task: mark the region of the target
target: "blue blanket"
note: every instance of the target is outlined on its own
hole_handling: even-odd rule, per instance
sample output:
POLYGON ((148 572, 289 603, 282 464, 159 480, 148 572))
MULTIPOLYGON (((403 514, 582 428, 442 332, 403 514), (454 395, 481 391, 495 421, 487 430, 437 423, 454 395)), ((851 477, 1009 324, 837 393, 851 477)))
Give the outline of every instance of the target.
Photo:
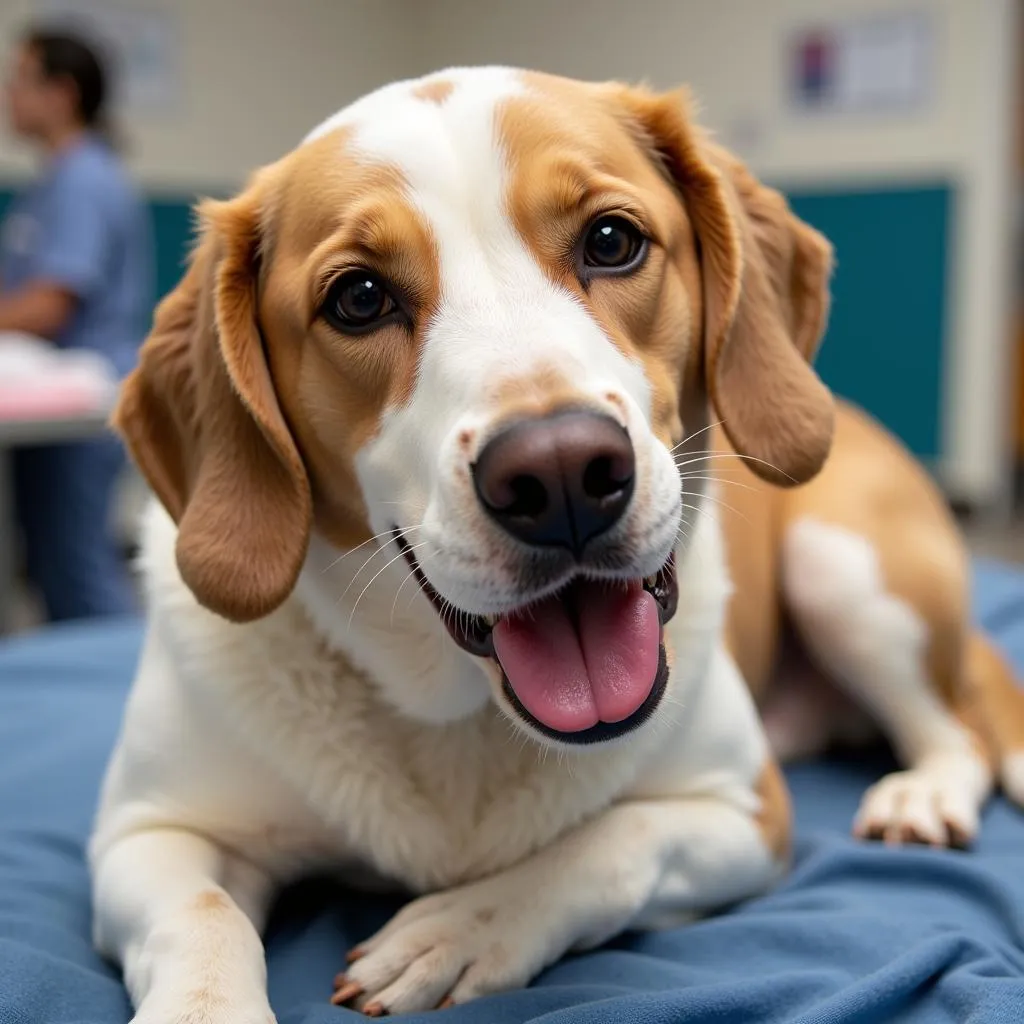
MULTIPOLYGON (((988 809, 978 847, 969 854, 923 850, 891 851, 847 838, 860 793, 887 765, 835 761, 791 770, 799 827, 795 872, 775 893, 720 916, 669 934, 626 935, 601 951, 568 959, 546 972, 531 988, 413 1020, 474 1024, 586 1024, 597 1021, 676 1022, 939 1022, 1024 1023, 1024 816, 999 799, 988 809)), ((141 641, 138 622, 54 630, 0 647, 0 1024, 112 1024, 129 1020, 131 1010, 116 972, 91 951, 88 881, 82 855, 99 782, 141 641)), ((346 950, 394 911, 394 903, 355 897, 326 882, 310 881, 283 896, 273 916, 267 938, 271 1000, 282 1024, 339 1024, 358 1015, 327 1005, 331 982, 346 950)), ((976 612, 1024 672, 1024 575, 992 565, 979 567, 976 577, 976 612)))

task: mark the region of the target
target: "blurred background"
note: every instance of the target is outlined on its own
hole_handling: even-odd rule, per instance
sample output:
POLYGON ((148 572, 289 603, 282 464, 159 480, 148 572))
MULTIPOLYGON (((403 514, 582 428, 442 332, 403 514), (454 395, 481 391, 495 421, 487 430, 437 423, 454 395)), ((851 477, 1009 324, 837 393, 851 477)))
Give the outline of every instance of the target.
MULTIPOLYGON (((506 63, 592 79, 642 79, 662 88, 688 82, 699 100, 703 120, 765 180, 786 192, 796 211, 832 238, 837 255, 832 321, 818 366, 832 388, 871 410, 924 460, 966 522, 977 551, 1024 561, 1021 506, 1024 453, 1024 265, 1021 239, 1024 173, 1022 0, 445 0, 2 0, 0 39, 14 49, 27 26, 56 19, 86 28, 116 59, 115 117, 129 174, 140 190, 152 229, 155 300, 177 282, 191 231, 190 206, 197 195, 230 195, 253 169, 293 147, 310 126, 364 92, 388 81, 458 64, 506 63)), ((0 211, 39 171, 39 155, 7 134, 0 142, 0 211)), ((111 513, 120 546, 130 550, 142 487, 126 473, 111 513)), ((21 592, 7 603, 8 627, 27 624, 41 613, 21 592)), ((0 426, 0 457, 33 436, 0 426)))

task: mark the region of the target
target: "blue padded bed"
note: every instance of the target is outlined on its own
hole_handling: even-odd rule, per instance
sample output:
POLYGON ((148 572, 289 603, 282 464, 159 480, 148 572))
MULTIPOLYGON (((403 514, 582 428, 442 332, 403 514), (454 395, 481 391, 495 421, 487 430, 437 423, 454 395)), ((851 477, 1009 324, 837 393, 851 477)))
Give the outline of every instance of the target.
MULTIPOLYGON (((988 809, 978 847, 969 854, 916 850, 893 851, 853 842, 846 835, 861 792, 885 765, 832 762, 800 767, 790 772, 799 825, 795 871, 772 895, 675 933, 623 937, 601 951, 566 960, 541 976, 531 988, 446 1011, 440 1016, 454 1024, 582 1024, 599 1021, 738 1024, 754 1022, 1024 1022, 1024 816, 999 799, 988 809)), ((116 731, 140 642, 141 626, 134 622, 55 630, 0 645, 0 1024, 120 1024, 131 1012, 118 977, 91 949, 88 881, 82 855, 99 780, 116 731)), ((284 895, 272 919, 267 940, 271 1000, 282 1024, 342 1024, 358 1015, 327 1005, 332 978, 347 948, 382 922, 395 904, 356 898, 325 882, 311 881, 284 895)), ((1024 672, 1024 575, 996 565, 979 565, 976 574, 975 611, 1024 672)), ((406 1019, 439 1021, 436 1014, 406 1019)))

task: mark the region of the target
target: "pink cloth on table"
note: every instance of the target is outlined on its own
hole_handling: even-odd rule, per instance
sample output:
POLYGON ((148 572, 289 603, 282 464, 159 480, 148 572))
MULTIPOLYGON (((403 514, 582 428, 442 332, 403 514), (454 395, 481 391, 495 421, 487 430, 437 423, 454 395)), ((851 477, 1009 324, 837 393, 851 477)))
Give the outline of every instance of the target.
POLYGON ((61 350, 44 341, 20 334, 0 334, 0 420, 6 421, 73 417, 101 413, 110 408, 116 391, 117 381, 113 370, 100 355, 91 351, 61 350))

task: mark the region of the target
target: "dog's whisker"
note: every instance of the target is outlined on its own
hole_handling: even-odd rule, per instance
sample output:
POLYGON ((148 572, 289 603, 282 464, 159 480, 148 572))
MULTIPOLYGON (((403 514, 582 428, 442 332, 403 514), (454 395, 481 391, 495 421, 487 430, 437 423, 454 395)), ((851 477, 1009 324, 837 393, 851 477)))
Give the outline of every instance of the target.
POLYGON ((390 624, 393 627, 398 602, 402 591, 411 578, 416 575, 416 568, 411 568, 399 586, 391 609, 390 624))
MULTIPOLYGON (((366 585, 358 596, 354 604, 349 618, 348 629, 351 629, 355 614, 363 597, 375 581, 393 564, 397 561, 405 557, 406 551, 403 550, 388 561, 374 576, 366 585)), ((421 542, 420 544, 409 547, 408 550, 413 551, 424 546, 427 542, 421 542)), ((339 601, 344 599, 344 594, 339 601)), ((347 588, 345 593, 349 592, 347 588)))
POLYGON ((710 452, 683 462, 674 461, 678 469, 696 463, 722 459, 736 458, 745 461, 763 465, 794 483, 796 483, 795 479, 770 462, 760 458, 733 452, 724 453, 718 452, 710 452))
POLYGON ((693 480, 717 484, 720 483, 743 489, 750 491, 757 491, 757 488, 749 484, 717 476, 708 476, 697 473, 684 473, 679 475, 682 481, 693 480))
MULTIPOLYGON (((338 565, 345 559, 368 545, 391 535, 392 530, 385 530, 365 540, 355 547, 343 552, 321 572, 326 573, 338 565)), ((419 527, 412 527, 413 530, 419 527)))
POLYGON ((352 576, 347 586, 338 599, 337 603, 341 603, 347 595, 363 572, 377 556, 383 553, 387 553, 387 546, 376 547, 359 568, 352 576))
MULTIPOLYGON (((388 546, 386 544, 376 548, 366 559, 356 572, 351 577, 345 589, 336 602, 340 604, 372 561, 380 555, 388 553, 388 546)), ((428 541, 421 541, 409 549, 421 548, 428 541)), ((412 526, 407 532, 421 528, 418 526, 412 526)))
POLYGON ((701 516, 707 518, 709 522, 716 523, 715 517, 713 515, 709 510, 701 506, 690 504, 684 502, 681 503, 683 508, 691 510, 701 516))
MULTIPOLYGON (((726 458, 733 457, 723 453, 707 452, 709 453, 702 453, 700 456, 694 455, 692 460, 693 464, 709 461, 711 456, 726 458)), ((709 468, 707 471, 713 471, 718 474, 731 473, 738 471, 740 467, 725 466, 709 468)), ((679 462, 678 459, 674 459, 677 468, 683 467, 689 463, 684 462, 679 462)), ((699 468, 692 472, 701 472, 699 468)))
POLYGON ((413 589, 403 609, 403 613, 408 613, 417 596, 423 591, 418 587, 413 589))
MULTIPOLYGON (((727 511, 739 517, 749 525, 751 520, 746 515, 716 496, 709 494, 704 494, 700 496, 704 500, 710 500, 727 511)), ((684 504, 684 507, 693 508, 696 506, 684 504)), ((707 515, 709 510, 700 509, 707 515)), ((690 492, 683 492, 690 496, 696 496, 690 494, 690 492)))
POLYGON ((675 452, 690 441, 697 437, 701 434, 720 426, 724 423, 724 420, 717 420, 693 432, 685 437, 669 450, 671 454, 675 452))

